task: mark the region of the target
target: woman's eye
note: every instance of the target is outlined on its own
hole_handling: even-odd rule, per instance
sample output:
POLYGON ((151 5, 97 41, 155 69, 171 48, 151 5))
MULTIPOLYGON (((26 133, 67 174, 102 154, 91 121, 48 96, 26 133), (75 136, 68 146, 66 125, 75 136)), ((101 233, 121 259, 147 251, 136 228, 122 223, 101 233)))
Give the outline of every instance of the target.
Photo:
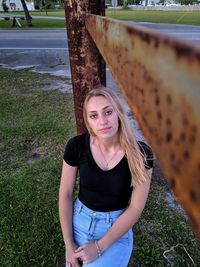
POLYGON ((94 114, 89 116, 91 119, 95 119, 97 116, 98 115, 94 114))
POLYGON ((108 116, 112 114, 112 110, 109 110, 105 112, 106 116, 108 116))

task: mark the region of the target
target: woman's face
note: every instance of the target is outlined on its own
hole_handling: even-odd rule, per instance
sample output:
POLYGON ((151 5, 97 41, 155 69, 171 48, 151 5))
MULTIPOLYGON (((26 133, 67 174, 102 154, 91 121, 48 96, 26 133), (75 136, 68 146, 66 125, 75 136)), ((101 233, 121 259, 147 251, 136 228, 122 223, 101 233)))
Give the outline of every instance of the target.
POLYGON ((116 135, 117 134, 119 125, 118 116, 116 112, 110 102, 103 96, 97 96, 90 98, 90 99, 87 104, 86 107, 87 120, 90 127, 96 136, 103 138, 110 138, 116 135))

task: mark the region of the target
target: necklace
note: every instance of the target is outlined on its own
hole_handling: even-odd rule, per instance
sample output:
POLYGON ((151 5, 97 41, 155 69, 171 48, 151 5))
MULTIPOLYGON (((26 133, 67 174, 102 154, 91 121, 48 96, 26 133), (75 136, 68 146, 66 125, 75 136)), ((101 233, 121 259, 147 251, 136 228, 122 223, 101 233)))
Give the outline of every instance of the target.
POLYGON ((99 149, 106 164, 105 168, 106 168, 107 171, 108 169, 109 163, 112 161, 119 151, 120 149, 120 147, 116 150, 112 157, 107 161, 101 148, 97 142, 97 144, 99 149))

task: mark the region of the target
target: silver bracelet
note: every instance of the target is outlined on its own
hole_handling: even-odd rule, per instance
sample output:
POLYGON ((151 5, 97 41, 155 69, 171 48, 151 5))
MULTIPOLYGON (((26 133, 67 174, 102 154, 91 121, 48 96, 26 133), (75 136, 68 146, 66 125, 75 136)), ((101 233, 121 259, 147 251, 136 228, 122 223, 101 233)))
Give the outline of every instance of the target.
POLYGON ((99 258, 102 254, 102 252, 97 242, 97 240, 94 241, 98 254, 99 258))

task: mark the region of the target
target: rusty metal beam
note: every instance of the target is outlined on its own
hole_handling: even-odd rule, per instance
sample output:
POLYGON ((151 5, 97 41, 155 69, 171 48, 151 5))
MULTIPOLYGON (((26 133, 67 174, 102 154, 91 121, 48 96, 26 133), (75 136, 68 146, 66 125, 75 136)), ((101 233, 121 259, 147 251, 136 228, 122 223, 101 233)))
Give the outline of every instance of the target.
POLYGON ((95 86, 99 84, 105 84, 106 80, 106 70, 105 63, 102 57, 93 41, 89 35, 85 28, 85 14, 88 13, 98 14, 104 17, 105 13, 105 5, 104 0, 65 0, 65 9, 66 23, 68 38, 69 54, 71 70, 73 91, 75 112, 77 131, 79 133, 85 132, 85 127, 83 121, 82 109, 84 98, 87 92, 95 86))
POLYGON ((151 30, 98 16, 88 15, 86 21, 86 27, 99 49, 110 69, 117 83, 140 125, 145 136, 152 146, 161 164, 162 169, 169 181, 180 203, 182 204, 190 218, 195 231, 200 238, 200 50, 188 44, 157 33, 151 30))

